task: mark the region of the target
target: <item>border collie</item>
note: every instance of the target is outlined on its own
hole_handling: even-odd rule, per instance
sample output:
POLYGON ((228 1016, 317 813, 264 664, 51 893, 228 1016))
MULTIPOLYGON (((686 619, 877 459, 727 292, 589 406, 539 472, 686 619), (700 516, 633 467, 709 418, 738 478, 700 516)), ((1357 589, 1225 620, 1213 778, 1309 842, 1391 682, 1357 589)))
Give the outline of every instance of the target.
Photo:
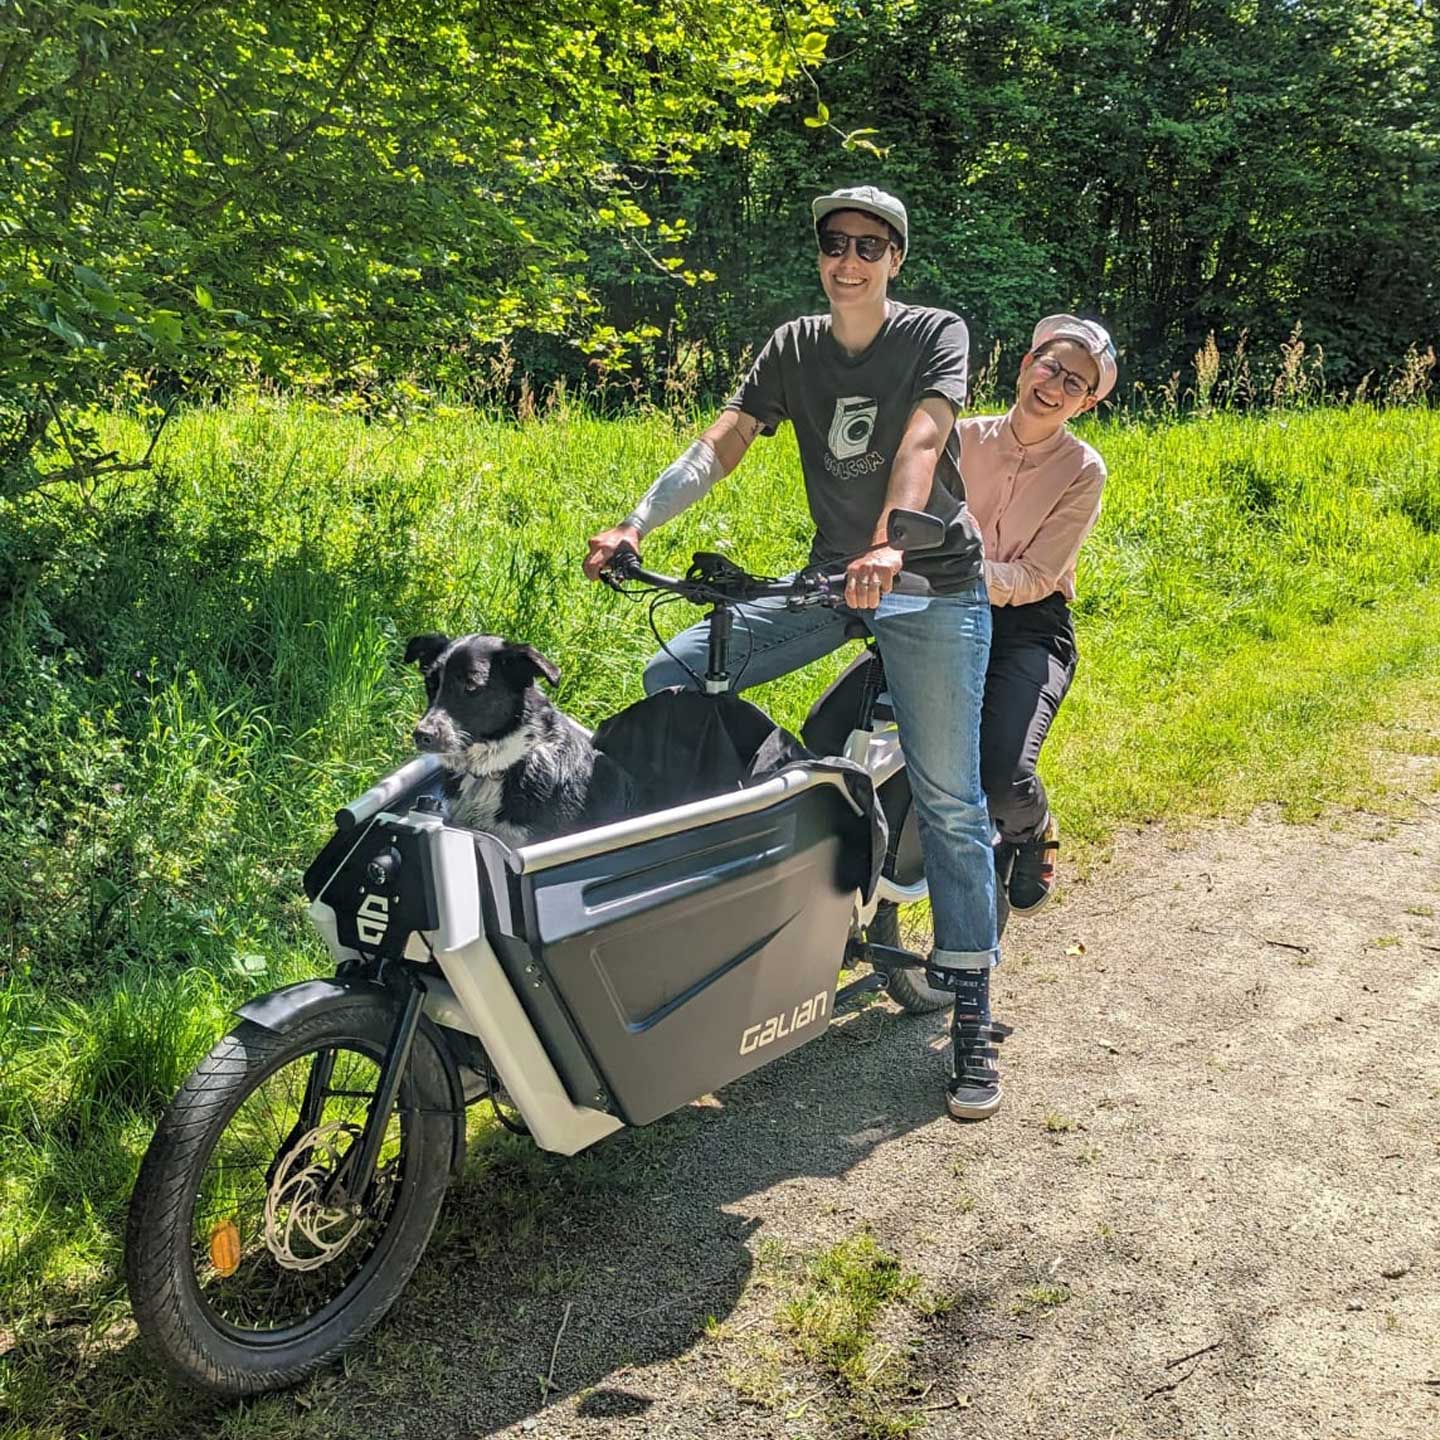
POLYGON ((429 706, 413 732, 417 750, 439 754, 447 773, 444 789, 447 819, 460 826, 485 831, 513 847, 622 819, 636 809, 636 789, 629 775, 612 758, 595 750, 588 732, 552 704, 535 683, 541 676, 554 685, 560 677, 557 667, 534 648, 482 633, 451 638, 441 632, 416 636, 408 642, 404 661, 420 666, 425 682, 429 706))

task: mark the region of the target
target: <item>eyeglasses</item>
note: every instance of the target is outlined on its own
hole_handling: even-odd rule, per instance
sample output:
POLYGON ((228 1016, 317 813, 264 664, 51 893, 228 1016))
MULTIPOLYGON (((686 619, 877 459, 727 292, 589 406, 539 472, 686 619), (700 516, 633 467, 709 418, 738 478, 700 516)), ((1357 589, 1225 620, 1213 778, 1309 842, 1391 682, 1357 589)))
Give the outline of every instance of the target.
POLYGON ((844 257, 852 241, 859 259, 872 263, 884 257, 894 243, 888 238, 869 234, 856 236, 834 229, 826 229, 819 232, 818 241, 821 252, 830 258, 844 257))
POLYGON ((1063 376, 1062 385, 1065 394, 1072 398, 1078 398, 1094 393, 1095 387, 1079 373, 1068 369, 1051 356, 1042 356, 1033 361, 1033 369, 1041 381, 1054 379, 1057 375, 1063 376))

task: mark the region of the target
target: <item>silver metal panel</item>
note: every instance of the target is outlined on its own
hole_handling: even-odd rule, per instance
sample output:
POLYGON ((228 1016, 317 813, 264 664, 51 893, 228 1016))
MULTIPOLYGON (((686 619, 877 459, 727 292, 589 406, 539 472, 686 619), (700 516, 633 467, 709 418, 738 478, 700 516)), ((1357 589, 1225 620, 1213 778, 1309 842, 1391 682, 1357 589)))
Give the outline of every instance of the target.
POLYGON ((569 1156, 623 1127, 621 1119, 608 1113, 574 1105, 487 939, 482 934, 462 948, 437 954, 439 966, 469 1024, 463 1027, 478 1036, 506 1091, 542 1149, 569 1156))
POLYGON ((445 979, 431 971, 421 976, 421 982, 425 990, 424 1013, 436 1023, 466 1034, 478 1034, 468 1013, 460 1003, 453 989, 445 979))
POLYGON ((333 959, 338 963, 345 960, 358 957, 358 952, 345 946, 340 942, 334 909, 317 899, 311 903, 308 909, 309 918, 322 937, 333 959))
POLYGON ((730 817, 753 813, 818 785, 834 786, 858 815, 859 810, 839 774, 797 770, 778 775, 758 785, 665 810, 523 847, 516 852, 524 874, 534 873, 561 864, 589 858, 613 850, 695 828, 730 817))
POLYGON ((864 759, 860 762, 871 776, 877 789, 906 764, 897 729, 892 726, 884 731, 871 735, 864 759))

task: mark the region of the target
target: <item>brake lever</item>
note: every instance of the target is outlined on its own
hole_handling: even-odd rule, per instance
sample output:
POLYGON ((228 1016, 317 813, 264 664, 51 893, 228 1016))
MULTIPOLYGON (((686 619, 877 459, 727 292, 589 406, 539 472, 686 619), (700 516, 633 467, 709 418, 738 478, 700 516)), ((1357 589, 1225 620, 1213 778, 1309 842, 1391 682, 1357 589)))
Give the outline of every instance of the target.
POLYGON ((836 578, 808 568, 796 573, 793 593, 786 601, 787 608, 798 610, 816 604, 835 609, 843 603, 843 589, 837 594, 832 582, 836 578))
POLYGON ((623 581, 633 575, 634 571, 641 566, 641 557, 628 542, 622 542, 612 554, 609 560, 599 573, 599 579, 610 588, 624 594, 623 581))

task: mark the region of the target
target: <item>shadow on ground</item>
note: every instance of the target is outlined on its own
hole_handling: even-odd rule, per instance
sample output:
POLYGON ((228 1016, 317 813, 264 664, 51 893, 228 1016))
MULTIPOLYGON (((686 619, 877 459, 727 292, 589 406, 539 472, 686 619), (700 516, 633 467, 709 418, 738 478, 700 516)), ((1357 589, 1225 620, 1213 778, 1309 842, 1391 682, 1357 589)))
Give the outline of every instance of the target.
POLYGON ((725 1320, 745 1290, 754 1264, 749 1241, 759 1222, 748 1201, 793 1182, 840 1180, 878 1146, 934 1121, 942 1095, 939 1059, 926 1048, 942 1028, 939 1017, 918 1020, 878 1006, 844 1021, 819 1040, 652 1127, 615 1136, 587 1155, 564 1160, 519 1150, 506 1136, 501 1165, 483 1154, 453 1194, 439 1236, 407 1296, 328 1416, 331 1425, 350 1435, 483 1436, 541 1411, 548 1379, 550 1403, 586 1390, 577 1411, 592 1419, 640 1417, 652 1402, 626 1388, 617 1372, 684 1354, 711 1321, 725 1320), (916 1083, 896 1088, 894 1075, 909 1068, 916 1083))
POLYGON ((751 1200, 794 1182, 840 1180, 878 1146, 935 1120, 940 1099, 940 1061, 925 1048, 942 1030, 940 1018, 911 1018, 880 1005, 842 1020, 822 1037, 708 1099, 641 1130, 623 1131, 578 1157, 554 1157, 495 1127, 475 1135, 465 1177, 453 1185, 431 1244, 399 1306, 361 1348, 299 1390, 240 1404, 218 1404, 172 1384, 133 1334, 123 1302, 115 1301, 112 1326, 56 1323, 0 1356, 0 1437, 22 1416, 50 1418, 28 1434, 149 1437, 228 1436, 485 1436, 583 1391, 577 1413, 592 1419, 639 1419, 653 1402, 625 1386, 624 1370, 685 1354, 711 1321, 724 1321, 745 1291, 753 1269, 751 1200), (909 1069, 916 1083, 897 1087, 893 1076, 909 1069))

